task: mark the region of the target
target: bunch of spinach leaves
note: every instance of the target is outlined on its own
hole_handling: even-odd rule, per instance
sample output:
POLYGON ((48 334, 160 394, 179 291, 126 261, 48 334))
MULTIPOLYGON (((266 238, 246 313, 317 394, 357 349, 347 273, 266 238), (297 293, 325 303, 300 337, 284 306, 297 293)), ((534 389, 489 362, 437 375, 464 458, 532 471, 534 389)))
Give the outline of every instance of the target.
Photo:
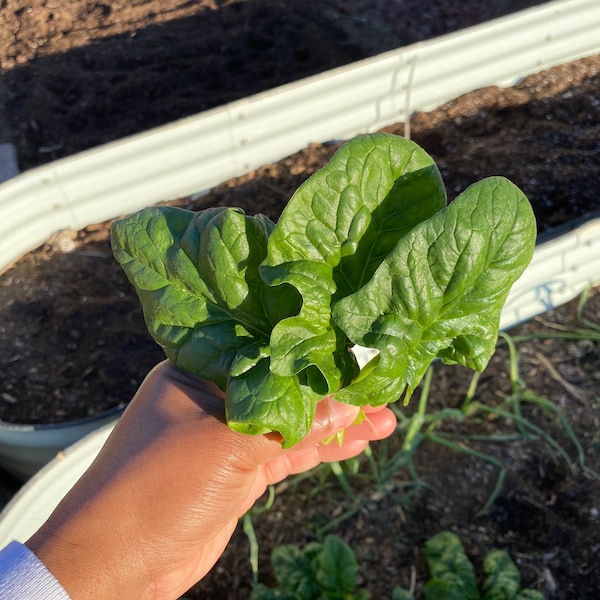
POLYGON ((472 185, 447 207, 443 180, 432 158, 414 142, 389 134, 360 135, 342 146, 328 164, 305 181, 293 195, 276 224, 263 215, 251 216, 236 208, 209 208, 197 213, 173 207, 149 207, 113 224, 111 234, 114 254, 138 292, 150 333, 176 366, 216 382, 225 391, 227 420, 232 429, 251 434, 279 431, 288 447, 299 441, 310 428, 318 400, 331 393, 338 400, 356 405, 392 403, 405 394, 408 399, 434 358, 482 371, 495 349, 501 310, 512 283, 520 276, 532 257, 537 230, 529 202, 519 189, 503 177, 492 177, 472 185), (353 349, 356 345, 376 350, 376 357, 360 370, 353 349))

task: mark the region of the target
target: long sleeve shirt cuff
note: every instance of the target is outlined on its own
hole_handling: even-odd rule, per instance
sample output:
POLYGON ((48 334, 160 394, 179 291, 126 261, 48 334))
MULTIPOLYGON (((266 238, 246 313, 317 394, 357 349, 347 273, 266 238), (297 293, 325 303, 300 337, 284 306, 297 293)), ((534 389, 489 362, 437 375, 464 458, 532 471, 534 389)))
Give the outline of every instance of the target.
POLYGON ((70 600, 70 597, 56 579, 34 553, 25 546, 17 542, 12 542, 0 551, 0 599, 5 600, 70 600))

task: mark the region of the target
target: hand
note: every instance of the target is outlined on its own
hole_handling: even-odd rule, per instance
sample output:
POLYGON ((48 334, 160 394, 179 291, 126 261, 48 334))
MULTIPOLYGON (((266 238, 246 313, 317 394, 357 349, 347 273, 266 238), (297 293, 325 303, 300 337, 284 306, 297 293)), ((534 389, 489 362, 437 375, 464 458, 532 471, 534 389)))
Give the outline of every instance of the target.
POLYGON ((224 422, 223 394, 212 384, 179 372, 168 362, 163 362, 150 373, 116 426, 95 461, 42 527, 26 544, 46 565, 74 600, 101 599, 176 599, 206 574, 221 555, 232 535, 238 520, 265 491, 268 485, 279 482, 289 475, 307 470, 322 462, 343 460, 359 454, 371 440, 387 437, 395 429, 395 416, 387 407, 363 408, 368 418, 359 424, 354 424, 360 409, 325 398, 318 406, 313 426, 307 436, 296 446, 283 451, 276 434, 250 436, 234 432, 224 422), (321 443, 345 428, 343 443, 321 443))

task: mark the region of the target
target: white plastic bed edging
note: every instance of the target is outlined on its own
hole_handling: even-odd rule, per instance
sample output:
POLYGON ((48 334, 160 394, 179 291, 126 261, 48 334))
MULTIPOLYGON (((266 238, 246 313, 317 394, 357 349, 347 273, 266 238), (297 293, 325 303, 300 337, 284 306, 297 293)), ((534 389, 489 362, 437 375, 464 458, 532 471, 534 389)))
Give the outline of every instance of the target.
POLYGON ((100 427, 61 452, 50 462, 32 477, 16 494, 0 513, 0 549, 13 540, 24 542, 44 523, 67 492, 77 481, 92 463, 114 427, 114 423, 100 427))
MULTIPOLYGON (((0 271, 21 255, 30 250, 61 229, 77 229, 168 199, 205 190, 218 183, 294 152, 311 142, 345 138, 405 119, 408 83, 412 79, 409 110, 427 110, 460 95, 486 85, 511 85, 525 75, 583 56, 600 53, 600 2, 596 0, 560 0, 454 34, 386 54, 273 90, 22 174, 0 186, 0 271)), ((566 234, 538 245, 533 261, 523 277, 513 287, 500 323, 504 329, 571 299, 588 286, 600 282, 600 218, 586 222, 566 234)), ((0 547, 12 539, 25 540, 33 533, 92 461, 112 429, 112 424, 91 434, 56 457, 24 486, 0 516, 0 547)))
POLYGON ((552 309, 578 296, 587 288, 600 284, 600 217, 585 222, 568 232, 540 244, 536 247, 533 259, 523 275, 512 287, 502 313, 500 327, 506 329, 552 309))
POLYGON ((44 242, 52 233, 64 229, 78 229, 161 201, 205 190, 223 181, 290 154, 312 142, 342 139, 406 119, 407 98, 411 98, 409 111, 428 110, 462 94, 487 85, 511 85, 524 76, 550 66, 600 52, 600 2, 596 0, 558 0, 449 35, 387 53, 297 82, 128 138, 23 173, 0 185, 0 270, 26 252, 44 242))
POLYGON ((55 457, 58 453, 88 434, 105 425, 110 423, 114 424, 122 414, 124 407, 117 407, 92 417, 52 424, 18 424, 0 421, 0 467, 21 481, 26 481, 55 457))

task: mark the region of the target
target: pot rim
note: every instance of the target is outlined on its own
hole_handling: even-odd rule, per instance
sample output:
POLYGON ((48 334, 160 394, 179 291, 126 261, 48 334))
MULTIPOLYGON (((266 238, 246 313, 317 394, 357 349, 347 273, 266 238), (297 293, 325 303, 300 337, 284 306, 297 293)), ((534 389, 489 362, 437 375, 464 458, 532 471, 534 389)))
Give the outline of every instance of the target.
POLYGON ((53 423, 16 423, 5 421, 0 419, 0 437, 4 431, 29 433, 36 431, 46 431, 58 429, 66 429, 72 427, 76 427, 92 423, 96 421, 104 419, 113 415, 117 415, 123 412, 126 408, 126 404, 121 404, 117 406, 98 413, 94 415, 87 417, 53 423))

